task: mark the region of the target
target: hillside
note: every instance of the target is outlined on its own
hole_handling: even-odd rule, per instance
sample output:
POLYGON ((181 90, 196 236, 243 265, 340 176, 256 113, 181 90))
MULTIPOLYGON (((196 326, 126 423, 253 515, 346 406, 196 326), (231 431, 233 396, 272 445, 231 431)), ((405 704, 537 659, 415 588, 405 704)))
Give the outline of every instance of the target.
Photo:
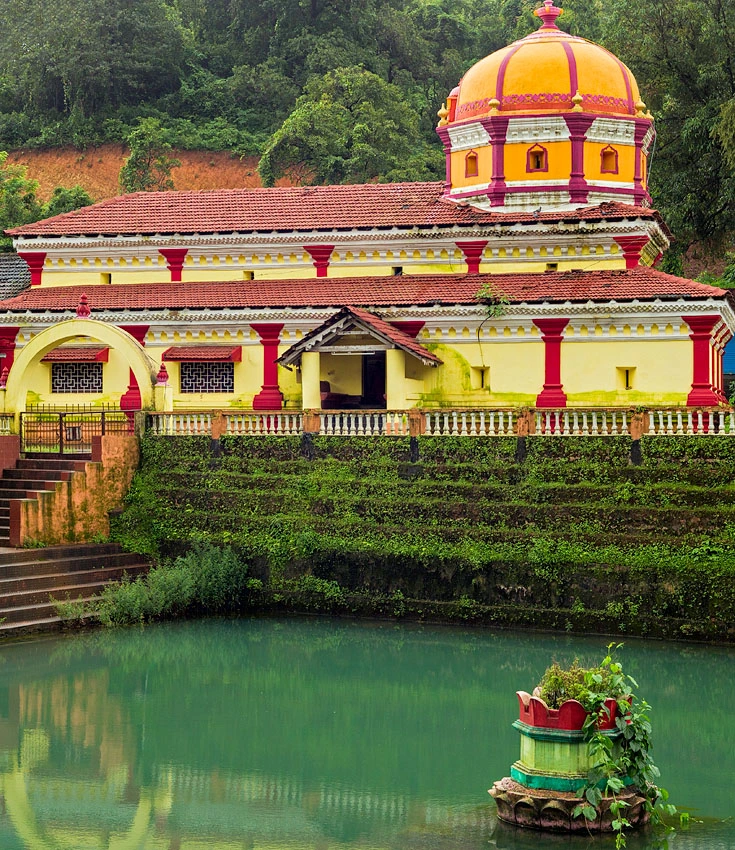
MULTIPOLYGON (((79 183, 97 202, 120 194, 117 177, 128 150, 122 145, 108 144, 80 151, 72 147, 13 151, 9 153, 8 163, 27 165, 29 178, 39 182, 37 197, 46 202, 56 186, 71 187, 79 183)), ((198 151, 174 151, 173 155, 181 161, 181 167, 174 169, 172 173, 176 190, 197 190, 227 188, 254 188, 262 186, 258 175, 256 157, 238 157, 226 152, 198 151)))

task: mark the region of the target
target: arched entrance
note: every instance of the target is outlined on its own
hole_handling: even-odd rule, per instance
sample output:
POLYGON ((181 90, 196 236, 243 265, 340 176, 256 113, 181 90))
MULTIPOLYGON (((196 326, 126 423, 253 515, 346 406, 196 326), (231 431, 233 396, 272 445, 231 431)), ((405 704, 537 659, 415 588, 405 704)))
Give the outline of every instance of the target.
POLYGON ((26 379, 26 371, 47 354, 63 343, 83 337, 92 341, 102 343, 119 352, 127 361, 137 381, 141 396, 141 408, 154 409, 154 387, 156 382, 157 368, 139 343, 128 333, 115 326, 94 320, 77 318, 60 323, 37 334, 19 352, 9 373, 5 393, 5 412, 17 415, 25 409, 27 394, 30 388, 26 379))

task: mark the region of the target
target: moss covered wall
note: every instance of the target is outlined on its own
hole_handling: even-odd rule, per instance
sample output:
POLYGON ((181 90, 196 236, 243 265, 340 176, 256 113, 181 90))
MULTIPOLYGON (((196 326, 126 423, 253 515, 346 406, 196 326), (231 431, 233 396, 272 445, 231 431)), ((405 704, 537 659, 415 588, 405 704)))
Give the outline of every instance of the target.
MULTIPOLYGON (((527 438, 525 462, 518 463, 516 438, 417 438, 326 438, 147 438, 142 444, 142 466, 113 533, 129 547, 158 556, 176 555, 197 541, 236 546, 250 563, 252 572, 265 580, 272 604, 304 606, 301 579, 310 575, 338 587, 325 609, 569 630, 725 640, 735 639, 735 487, 731 482, 735 458, 735 439, 727 437, 643 437, 643 465, 631 467, 629 438, 527 438)), ((321 607, 311 587, 308 607, 321 607)))

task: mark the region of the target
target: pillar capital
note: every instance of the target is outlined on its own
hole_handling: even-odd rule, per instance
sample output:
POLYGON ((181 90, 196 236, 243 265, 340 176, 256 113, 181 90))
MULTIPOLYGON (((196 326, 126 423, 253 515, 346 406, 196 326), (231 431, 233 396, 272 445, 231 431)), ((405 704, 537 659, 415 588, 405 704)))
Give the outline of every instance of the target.
POLYGON ((26 262, 29 267, 31 274, 31 286, 41 285, 43 268, 47 254, 46 252, 32 251, 19 251, 18 256, 26 262))
POLYGON ((182 279, 182 271, 185 258, 188 253, 188 248, 159 248, 159 253, 167 260, 167 266, 171 275, 171 282, 180 282, 182 279))
POLYGON ((471 241, 456 241, 455 244, 464 254, 467 265, 467 274, 478 274, 483 252, 488 243, 488 240, 473 240, 471 241))
POLYGON ((331 255, 334 250, 334 245, 319 244, 321 245, 307 245, 303 246, 305 251, 311 256, 316 270, 316 276, 319 278, 327 276, 331 255))
POLYGON ((639 266, 643 249, 648 245, 650 238, 646 233, 642 235, 620 236, 614 237, 614 241, 619 245, 623 252, 623 256, 626 264, 626 270, 634 269, 639 266))

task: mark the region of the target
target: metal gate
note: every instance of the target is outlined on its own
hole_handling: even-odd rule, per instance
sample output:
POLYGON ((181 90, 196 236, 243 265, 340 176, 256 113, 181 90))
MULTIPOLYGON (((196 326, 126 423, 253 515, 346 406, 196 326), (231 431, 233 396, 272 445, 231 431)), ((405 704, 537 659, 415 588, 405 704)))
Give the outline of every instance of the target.
POLYGON ((21 452, 26 453, 38 453, 50 456, 61 456, 67 454, 92 454, 92 437, 113 433, 126 434, 134 433, 134 414, 117 409, 103 409, 80 406, 75 408, 67 407, 61 409, 42 406, 32 407, 20 414, 21 452))

